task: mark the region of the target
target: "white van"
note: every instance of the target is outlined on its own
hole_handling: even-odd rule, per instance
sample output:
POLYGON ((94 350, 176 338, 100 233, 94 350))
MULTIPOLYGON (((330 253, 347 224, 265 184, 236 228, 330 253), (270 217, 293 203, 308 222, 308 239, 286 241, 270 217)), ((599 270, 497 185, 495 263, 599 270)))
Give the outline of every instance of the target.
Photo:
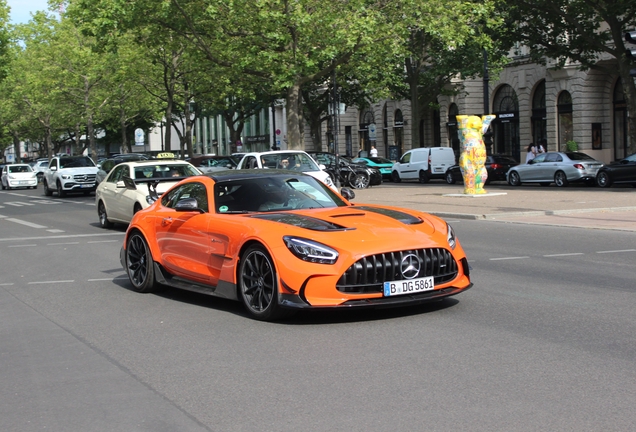
POLYGON ((399 182, 403 180, 418 180, 422 183, 427 183, 430 179, 435 178, 443 179, 448 168, 456 164, 455 154, 451 147, 428 147, 424 148, 416 148, 408 151, 393 165, 391 178, 395 182, 399 182))

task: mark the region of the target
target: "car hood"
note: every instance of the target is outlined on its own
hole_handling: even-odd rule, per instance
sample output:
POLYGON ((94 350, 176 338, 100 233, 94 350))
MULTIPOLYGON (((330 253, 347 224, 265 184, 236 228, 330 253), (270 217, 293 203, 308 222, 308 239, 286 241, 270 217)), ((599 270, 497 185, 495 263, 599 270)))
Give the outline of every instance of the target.
POLYGON ((436 237, 436 242, 445 241, 446 223, 437 217, 423 213, 390 207, 369 205, 354 206, 325 209, 299 210, 284 212, 262 213, 249 216, 264 222, 288 225, 286 229, 275 229, 271 231, 309 238, 335 246, 339 244, 354 249, 359 249, 354 245, 359 245, 362 250, 398 250, 427 247, 431 242, 432 237, 436 237))
POLYGON ((59 172, 65 172, 63 173, 71 172, 74 174, 96 174, 99 170, 99 168, 95 167, 74 167, 70 168, 63 168, 59 169, 59 172))

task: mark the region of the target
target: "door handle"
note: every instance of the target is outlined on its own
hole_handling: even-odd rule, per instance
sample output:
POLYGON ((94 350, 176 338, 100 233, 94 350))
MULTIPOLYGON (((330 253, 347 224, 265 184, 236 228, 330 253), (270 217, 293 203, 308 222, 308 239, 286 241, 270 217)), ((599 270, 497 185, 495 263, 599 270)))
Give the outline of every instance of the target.
POLYGON ((167 218, 162 219, 161 225, 164 226, 170 225, 172 223, 172 219, 171 217, 167 217, 167 218))

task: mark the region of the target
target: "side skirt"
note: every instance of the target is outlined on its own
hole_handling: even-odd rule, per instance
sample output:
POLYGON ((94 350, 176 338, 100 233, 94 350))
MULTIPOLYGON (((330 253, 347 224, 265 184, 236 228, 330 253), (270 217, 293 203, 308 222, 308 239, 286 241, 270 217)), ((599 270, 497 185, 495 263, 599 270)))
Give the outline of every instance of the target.
POLYGON ((154 262, 154 266, 156 281, 161 284, 176 288, 213 296, 234 300, 238 300, 236 285, 232 283, 224 281, 219 281, 218 285, 209 285, 172 275, 163 269, 163 267, 156 262, 154 262))

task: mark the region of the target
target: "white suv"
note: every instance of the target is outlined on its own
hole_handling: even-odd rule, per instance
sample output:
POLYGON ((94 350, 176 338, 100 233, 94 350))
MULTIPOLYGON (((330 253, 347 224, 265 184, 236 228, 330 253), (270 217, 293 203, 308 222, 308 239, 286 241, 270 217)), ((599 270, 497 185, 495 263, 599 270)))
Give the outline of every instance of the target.
POLYGON ((286 150, 288 151, 275 151, 246 153, 238 164, 237 169, 288 169, 303 172, 308 174, 323 182, 332 189, 337 192, 337 188, 326 171, 324 165, 320 167, 310 155, 303 151, 286 150))

